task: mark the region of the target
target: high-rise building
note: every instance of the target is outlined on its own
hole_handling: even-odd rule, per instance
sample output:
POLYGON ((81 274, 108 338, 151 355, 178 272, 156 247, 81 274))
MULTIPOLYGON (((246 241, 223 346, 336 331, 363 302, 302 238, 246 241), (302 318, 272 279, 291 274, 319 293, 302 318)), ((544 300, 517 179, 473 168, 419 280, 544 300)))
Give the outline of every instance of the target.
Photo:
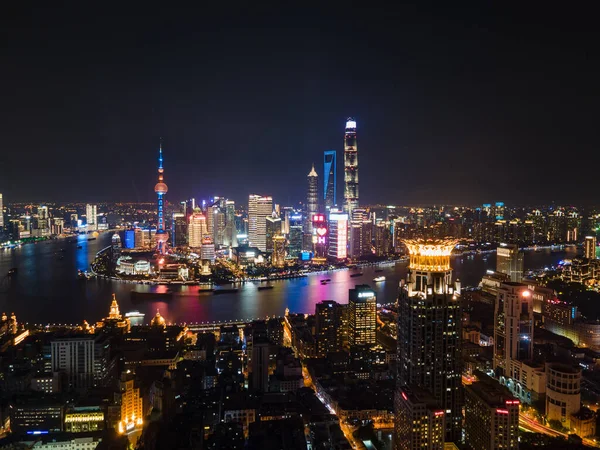
POLYGON ((66 376, 69 387, 76 389, 86 389, 95 386, 101 386, 108 378, 111 366, 108 353, 109 349, 106 335, 88 335, 90 334, 57 339, 51 342, 51 363, 53 372, 63 372, 66 376))
POLYGON ((273 204, 272 197, 268 196, 263 196, 251 194, 249 197, 248 214, 248 238, 251 246, 256 247, 263 252, 267 252, 266 245, 266 218, 271 216, 273 211, 273 204))
POLYGON ((119 433, 123 434, 134 430, 143 426, 143 418, 144 414, 143 407, 143 398, 140 394, 140 389, 135 384, 135 380, 133 374, 126 372, 122 372, 119 384, 119 396, 121 408, 120 409, 120 419, 117 426, 119 433))
POLYGON ((499 449, 518 450, 519 416, 519 400, 512 396, 509 390, 490 377, 482 373, 477 374, 478 381, 465 386, 465 441, 467 447, 474 450, 495 450, 499 449))
POLYGON ((497 248, 496 271, 509 275, 512 282, 520 282, 523 277, 523 261, 524 255, 523 253, 516 244, 505 244, 503 243, 497 248))
POLYGON ((289 216, 289 227, 288 242, 289 240, 288 249, 288 255, 294 258, 298 258, 299 255, 303 248, 303 217, 301 213, 296 213, 289 216))
POLYGON ((252 381, 251 385, 254 390, 259 390, 263 392, 268 392, 269 378, 270 341, 265 337, 255 336, 257 337, 253 337, 252 347, 251 362, 252 381))
POLYGON ((316 322, 315 329, 315 333, 317 356, 322 358, 326 357, 328 353, 336 352, 342 350, 342 309, 341 305, 334 301, 330 300, 325 300, 317 303, 315 310, 315 318, 316 322))
POLYGON ((344 142, 344 179, 345 183, 344 190, 344 210, 352 217, 352 211, 359 206, 358 154, 356 130, 356 121, 349 117, 346 123, 344 142))
POLYGON ((86 222, 88 230, 96 230, 97 228, 97 205, 93 204, 86 204, 86 222))
POLYGON ((172 247, 185 247, 188 243, 188 223, 186 218, 185 213, 179 212, 175 212, 172 216, 172 225, 171 229, 172 239, 172 247))
POLYGON ((315 169, 313 164, 312 168, 307 177, 308 187, 307 191, 306 210, 308 217, 309 223, 312 218, 312 215, 318 212, 319 207, 318 182, 318 175, 315 169))
MULTIPOLYGON (((589 259, 596 259, 596 236, 587 236, 585 237, 584 246, 584 258, 589 259)), ((1 197, 0 200, 1 202, 1 197)))
POLYGON ((429 391, 415 387, 411 389, 404 387, 396 390, 394 398, 395 420, 394 450, 443 450, 445 437, 445 412, 429 391))
POLYGON ((336 206, 337 190, 337 173, 336 169, 337 159, 337 154, 335 150, 324 151, 324 166, 323 179, 324 177, 323 193, 324 205, 326 209, 330 209, 336 206))
POLYGON ((285 265, 286 251, 285 253, 286 240, 284 236, 280 235, 277 235, 272 238, 273 246, 273 250, 271 258, 271 262, 274 267, 282 267, 285 265))
POLYGON ((461 334, 460 289, 458 281, 452 285, 452 271, 450 267, 450 255, 457 241, 449 240, 405 240, 410 256, 409 270, 406 281, 402 283, 398 303, 398 388, 403 390, 417 388, 428 390, 445 412, 446 442, 456 442, 460 439, 462 426, 461 334))
POLYGON ((1 230, 4 226, 4 216, 3 201, 3 197, 1 192, 0 194, 0 228, 1 230))
POLYGON ((200 259, 207 262, 214 263, 215 259, 215 245, 213 239, 207 234, 202 240, 200 259))
POLYGON ((163 202, 163 196, 167 193, 168 189, 167 185, 164 182, 163 176, 164 170, 163 165, 162 144, 162 140, 159 146, 158 167, 158 181, 155 186, 154 190, 157 195, 157 220, 156 243, 158 252, 163 254, 166 252, 166 248, 168 244, 168 233, 166 230, 164 219, 163 202))
POLYGON ((190 248, 194 248, 199 249, 202 245, 203 239, 208 233, 206 221, 206 218, 199 208, 196 208, 189 218, 188 233, 188 244, 190 248))
POLYGON ((332 212, 329 215, 329 241, 328 256, 333 259, 340 260, 346 259, 348 255, 347 251, 348 243, 348 213, 332 212))
POLYGON ((278 217, 269 216, 265 218, 266 230, 265 240, 266 244, 266 251, 271 253, 274 249, 273 240, 275 236, 281 235, 282 225, 282 220, 278 217))
POLYGON ((520 381, 520 362, 533 359, 533 333, 534 329, 533 312, 533 296, 527 285, 513 282, 506 282, 501 284, 498 290, 495 304, 494 327, 494 364, 497 374, 520 381))
POLYGON ((224 240, 223 245, 227 247, 237 247, 237 232, 235 224, 235 202, 231 200, 227 200, 225 203, 225 227, 224 240))
POLYGON ((376 345, 377 304, 375 292, 367 285, 356 285, 354 289, 349 289, 348 320, 348 325, 349 341, 350 345, 376 345))
POLYGON ((303 249, 309 251, 313 250, 313 223, 312 225, 313 215, 317 213, 319 208, 318 183, 318 175, 315 170, 313 164, 312 168, 307 177, 307 189, 306 204, 304 210, 304 228, 303 249))
POLYGON ((576 414, 581 408, 581 368, 565 364, 555 363, 546 363, 546 375, 547 379, 546 390, 546 404, 545 413, 548 421, 555 420, 560 422, 566 428, 571 428, 572 415, 576 414))

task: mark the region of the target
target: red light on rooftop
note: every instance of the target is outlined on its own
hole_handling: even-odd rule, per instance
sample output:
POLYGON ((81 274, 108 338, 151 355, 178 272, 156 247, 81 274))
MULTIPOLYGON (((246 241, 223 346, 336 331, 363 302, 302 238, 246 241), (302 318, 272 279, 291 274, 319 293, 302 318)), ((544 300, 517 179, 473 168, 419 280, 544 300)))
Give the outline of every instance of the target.
POLYGON ((437 411, 433 414, 436 416, 439 416, 444 415, 444 411, 437 411))
POLYGON ((509 411, 505 409, 496 409, 496 412, 502 414, 509 414, 509 411))
POLYGON ((407 400, 407 397, 405 393, 403 392, 401 392, 401 394, 404 400, 407 400))

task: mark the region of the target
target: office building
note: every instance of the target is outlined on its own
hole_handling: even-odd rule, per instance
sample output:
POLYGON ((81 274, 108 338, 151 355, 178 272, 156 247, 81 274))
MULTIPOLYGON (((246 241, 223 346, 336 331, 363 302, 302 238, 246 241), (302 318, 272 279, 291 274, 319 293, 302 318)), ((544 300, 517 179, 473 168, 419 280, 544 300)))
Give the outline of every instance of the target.
POLYGON ((477 375, 478 381, 465 386, 465 441, 467 448, 474 450, 497 450, 501 449, 512 450, 518 450, 519 418, 519 400, 512 396, 509 390, 490 377, 478 371, 477 375))
POLYGON ((342 347, 342 306, 336 302, 331 300, 325 300, 317 303, 315 310, 315 336, 317 357, 325 358, 329 353, 341 351, 342 347))
POLYGON ((273 242, 274 237, 281 235, 282 225, 282 220, 278 217, 269 216, 265 218, 266 230, 265 241, 266 239, 266 251, 271 253, 274 249, 273 242))
POLYGON ((200 257, 202 261, 207 261, 210 263, 214 263, 216 255, 215 250, 215 245, 213 239, 209 235, 205 235, 205 236, 202 240, 200 257))
POLYGON ((51 363, 53 372, 62 372, 67 376, 68 387, 79 390, 105 385, 111 374, 112 364, 109 353, 108 338, 104 335, 91 335, 84 334, 57 339, 51 342, 51 363))
MULTIPOLYGON (((313 214, 317 213, 319 209, 319 202, 318 175, 315 169, 313 164, 312 168, 307 177, 307 189, 306 206, 307 220, 309 223, 309 227, 312 220, 313 214)), ((312 228, 308 231, 311 232, 312 228)))
POLYGON ((96 230, 97 228, 97 205, 93 204, 86 204, 86 219, 87 229, 90 230, 96 230))
POLYGON ((231 200, 226 200, 225 205, 225 227, 224 240, 223 245, 227 247, 235 247, 238 245, 237 240, 237 233, 235 221, 235 202, 231 200))
POLYGON ((375 292, 367 285, 356 285, 354 289, 349 289, 348 320, 348 325, 349 341, 350 345, 376 345, 376 340, 377 310, 376 305, 377 304, 375 292))
MULTIPOLYGON (((585 237, 584 246, 584 258, 589 259, 596 259, 596 245, 597 245, 595 236, 587 236, 585 237)), ((1 202, 1 197, 0 200, 1 202)))
POLYGON ((12 432, 24 434, 28 432, 32 434, 37 431, 45 431, 49 433, 59 432, 63 430, 64 410, 64 404, 60 401, 49 398, 42 398, 30 397, 17 397, 11 405, 9 410, 10 416, 10 427, 12 432))
POLYGON ((518 245, 512 244, 506 244, 502 243, 497 249, 496 270, 498 272, 504 273, 510 276, 510 281, 515 282, 520 282, 523 277, 523 252, 519 249, 518 245))
POLYGON ((394 428, 394 450, 443 450, 445 437, 445 412, 429 391, 415 387, 411 389, 404 387, 396 390, 394 398, 395 421, 394 428))
POLYGON ((498 289, 495 305, 494 326, 494 366, 497 374, 512 379, 519 380, 521 367, 520 362, 532 359, 533 353, 533 332, 534 328, 533 315, 533 298, 531 292, 525 284, 510 282, 501 283, 498 289))
POLYGON ((348 213, 332 212, 329 215, 329 239, 328 256, 335 260, 342 260, 348 257, 347 249, 348 247, 348 213))
POLYGON ((188 223, 186 218, 185 213, 179 212, 175 212, 172 216, 171 239, 171 244, 174 248, 177 247, 184 247, 188 245, 188 223))
POLYGON ((270 342, 268 338, 255 336, 252 343, 251 364, 252 381, 251 386, 254 390, 259 390, 263 392, 268 392, 269 382, 269 369, 270 347, 270 342))
POLYGON ((155 186, 154 190, 157 195, 157 228, 155 237, 156 241, 156 248, 158 252, 163 254, 166 253, 169 237, 165 226, 163 206, 163 196, 167 193, 168 189, 167 185, 164 182, 164 175, 163 177, 164 170, 163 165, 162 140, 159 146, 158 167, 158 181, 155 186))
POLYGON ((120 419, 116 428, 120 434, 128 433, 136 429, 142 429, 144 413, 143 408, 143 399, 140 393, 140 389, 135 385, 134 374, 123 372, 119 381, 120 419))
POLYGON ((303 248, 303 218, 302 214, 298 213, 294 213, 289 216, 288 223, 288 255, 293 258, 298 258, 299 255, 303 248))
POLYGON ((273 210, 273 204, 272 197, 256 195, 253 194, 249 196, 248 215, 248 238, 250 246, 257 247, 261 252, 266 252, 266 218, 271 217, 273 210))
POLYGON ((286 241, 285 236, 277 235, 272 238, 273 246, 273 250, 271 258, 271 262, 274 267, 282 267, 285 265, 286 251, 285 252, 286 245, 286 241))
POLYGON ((356 125, 356 121, 351 118, 347 118, 344 139, 344 211, 352 218, 352 211, 359 206, 358 151, 357 146, 356 125))
POLYGON ((572 415, 576 414, 581 409, 581 382, 582 378, 581 369, 575 366, 557 363, 546 363, 546 370, 546 417, 548 421, 557 420, 566 428, 571 428, 572 415))
POLYGON ((324 180, 323 191, 323 195, 325 210, 328 210, 336 206, 337 192, 337 171, 336 167, 337 161, 337 154, 335 150, 324 151, 324 167, 323 176, 324 180))
POLYGON ((199 249, 202 245, 203 239, 208 233, 206 218, 199 208, 196 208, 192 214, 190 215, 188 229, 188 244, 190 248, 195 249, 199 249))
POLYGON ((398 386, 402 389, 420 388, 429 391, 445 412, 446 441, 458 442, 461 436, 463 395, 461 380, 462 369, 461 338, 460 283, 452 283, 452 271, 450 267, 450 255, 457 241, 450 240, 423 240, 404 240, 410 255, 409 269, 406 281, 402 282, 398 302, 398 386))
POLYGON ((3 201, 3 197, 1 192, 0 194, 0 230, 3 229, 4 225, 4 216, 3 201))

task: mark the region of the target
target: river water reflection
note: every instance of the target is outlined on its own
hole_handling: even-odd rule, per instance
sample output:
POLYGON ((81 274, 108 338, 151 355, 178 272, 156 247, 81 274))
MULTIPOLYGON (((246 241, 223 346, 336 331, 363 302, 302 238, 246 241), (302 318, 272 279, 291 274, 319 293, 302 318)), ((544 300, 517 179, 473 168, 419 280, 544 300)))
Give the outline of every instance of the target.
MULTIPOLYGON (((85 281, 77 280, 77 269, 86 270, 97 251, 110 244, 111 233, 103 233, 96 240, 88 241, 87 236, 29 244, 17 249, 0 251, 0 280, 13 266, 19 270, 14 280, 0 282, 0 312, 15 312, 19 321, 35 323, 79 323, 84 319, 91 323, 107 315, 112 292, 116 294, 122 313, 137 310, 146 314, 144 322, 148 323, 158 308, 168 322, 206 322, 256 318, 283 314, 287 306, 293 312, 314 313, 315 303, 326 299, 346 303, 348 298, 348 290, 358 283, 370 284, 377 293, 379 303, 392 302, 397 295, 398 283, 406 275, 407 263, 383 267, 380 273, 373 267, 363 268, 361 277, 350 277, 350 271, 345 270, 324 274, 316 274, 303 278, 272 282, 274 289, 258 291, 256 282, 242 285, 237 293, 215 295, 198 292, 198 286, 176 287, 173 298, 167 302, 163 301, 131 302, 131 290, 167 289, 165 286, 137 286, 133 284, 101 279, 85 281), (374 284, 373 278, 384 274, 386 281, 374 284), (322 278, 330 278, 331 282, 325 285, 319 283, 322 278)), ((454 276, 462 281, 463 286, 476 285, 486 271, 495 269, 495 253, 452 257, 454 276)), ((553 253, 546 249, 538 252, 525 252, 525 269, 533 269, 555 264, 565 257, 565 252, 553 253)))

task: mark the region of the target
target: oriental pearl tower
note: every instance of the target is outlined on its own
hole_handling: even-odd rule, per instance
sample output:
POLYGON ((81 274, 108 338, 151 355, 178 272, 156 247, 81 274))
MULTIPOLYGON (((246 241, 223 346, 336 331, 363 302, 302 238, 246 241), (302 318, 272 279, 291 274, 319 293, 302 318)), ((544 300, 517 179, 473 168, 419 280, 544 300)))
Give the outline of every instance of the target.
POLYGON ((163 182, 163 173, 164 171, 163 166, 162 143, 162 139, 159 146, 158 169, 158 183, 156 184, 154 189, 157 194, 157 215, 158 219, 156 236, 157 250, 160 254, 165 254, 169 236, 164 226, 163 203, 163 196, 167 193, 168 189, 167 185, 163 182))

